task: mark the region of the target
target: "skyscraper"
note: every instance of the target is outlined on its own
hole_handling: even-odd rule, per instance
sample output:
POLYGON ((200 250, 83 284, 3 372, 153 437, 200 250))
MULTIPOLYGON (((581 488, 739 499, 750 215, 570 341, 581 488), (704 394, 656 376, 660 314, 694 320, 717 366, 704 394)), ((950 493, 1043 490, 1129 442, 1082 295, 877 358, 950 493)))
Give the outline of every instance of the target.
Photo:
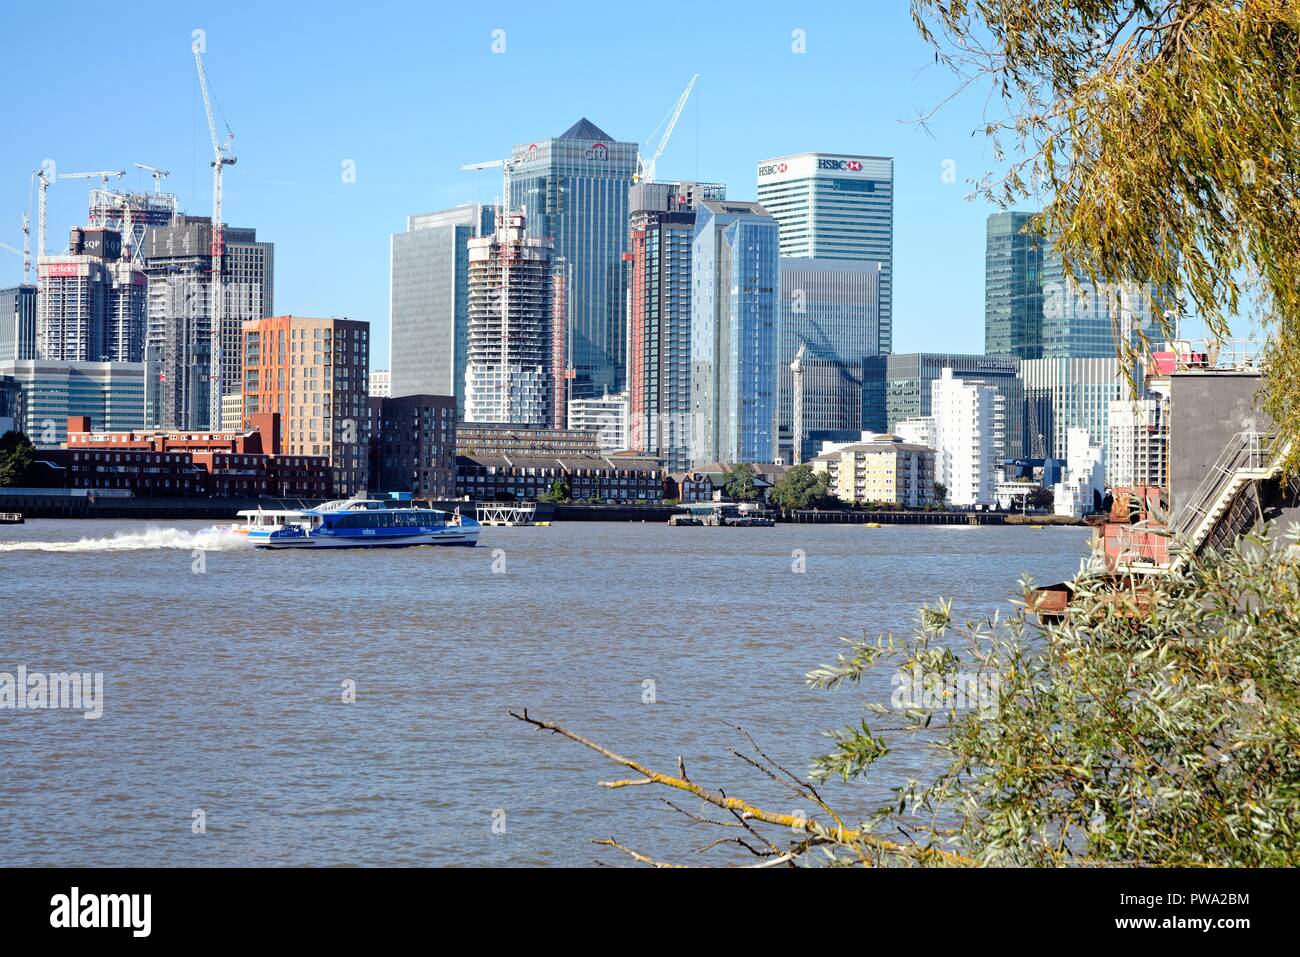
POLYGON ((36 359, 36 311, 37 289, 36 285, 25 284, 0 290, 0 361, 36 359))
POLYGON ((888 157, 810 152, 763 160, 757 166, 758 200, 780 224, 780 252, 782 256, 875 261, 879 264, 879 353, 892 352, 892 281, 894 193, 893 188, 893 159, 888 157))
POLYGON ((524 214, 513 211, 493 234, 468 241, 468 345, 465 376, 465 422, 500 422, 547 427, 552 426, 554 376, 552 343, 556 322, 552 280, 552 249, 547 242, 527 237, 524 214))
POLYGON ((629 442, 634 448, 663 458, 668 469, 679 472, 689 466, 691 403, 691 286, 692 247, 698 203, 705 199, 725 199, 725 187, 720 184, 680 183, 644 183, 632 187, 629 253, 630 276, 627 359, 629 442))
POLYGON ((44 358, 67 361, 139 362, 143 360, 145 327, 145 275, 124 259, 120 233, 114 230, 73 228, 66 255, 41 257, 37 266, 43 288, 37 299, 37 354, 44 358))
POLYGON ((1115 283, 1095 283, 1086 277, 1076 279, 1068 273, 1060 253, 1050 246, 1044 254, 1043 269, 1041 357, 1046 359, 1107 358, 1117 355, 1117 342, 1126 342, 1135 347, 1139 346, 1143 335, 1158 343, 1160 335, 1159 309, 1154 288, 1148 283, 1131 282, 1115 283))
POLYGON ((575 371, 571 389, 574 397, 591 397, 623 391, 626 371, 626 272, 622 256, 628 249, 628 198, 636 168, 637 144, 615 141, 585 117, 559 136, 514 147, 509 172, 511 207, 525 210, 529 237, 554 240, 554 254, 566 262, 571 278, 568 290, 572 348, 569 363, 575 371))
POLYGON ((810 432, 857 432, 863 428, 862 384, 864 358, 880 354, 879 315, 880 264, 872 260, 780 257, 781 320, 780 389, 778 436, 782 460, 793 463, 796 442, 800 459, 805 461, 814 454, 807 441, 810 432), (802 377, 799 400, 800 422, 795 422, 795 377, 790 365, 801 352, 802 377))
POLYGON ((1029 231, 1035 212, 1004 211, 988 216, 986 231, 986 353, 1026 359, 1106 358, 1117 354, 1117 340, 1138 344, 1141 335, 1155 338, 1159 333, 1159 308, 1156 291, 1148 282, 1094 283, 1085 276, 1077 279, 1070 275, 1056 244, 1029 231))
POLYGON ((409 216, 407 232, 392 234, 390 242, 390 354, 392 395, 399 396, 427 394, 456 396, 457 416, 464 417, 465 375, 468 347, 468 240, 492 234, 495 229, 496 206, 467 203, 453 209, 409 216))
POLYGON ((40 257, 37 265, 40 290, 38 299, 37 338, 37 356, 48 360, 84 362, 101 360, 104 347, 106 321, 112 281, 103 256, 66 254, 40 257))
POLYGON ((220 429, 233 430, 239 428, 242 420, 242 335, 244 322, 271 316, 274 308, 274 244, 257 241, 255 230, 226 227, 224 231, 223 281, 224 307, 222 312, 221 379, 222 394, 220 429))
POLYGON ((238 428, 242 409, 242 322, 271 316, 274 296, 274 245, 257 241, 255 229, 225 227, 223 341, 222 422, 211 423, 210 393, 212 341, 211 218, 177 215, 171 225, 147 229, 144 244, 144 270, 148 280, 148 313, 145 355, 149 368, 147 427, 153 428, 205 429, 238 428))
POLYGON ((1108 440, 1108 419, 1110 402, 1127 397, 1128 380, 1117 357, 1113 354, 1108 357, 1074 358, 1046 358, 1021 362, 1019 372, 1024 388, 1025 416, 1024 426, 1026 451, 1034 458, 1046 456, 1065 459, 1068 451, 1067 439, 1070 429, 1087 429, 1092 445, 1105 446, 1108 440))
POLYGON ((986 226, 985 352, 990 355, 1003 355, 1026 359, 1040 358, 1042 353, 1043 288, 1044 242, 1040 237, 1026 231, 1036 213, 1004 211, 989 215, 986 226))
POLYGON ((778 452, 775 430, 778 399, 779 313, 779 228, 776 220, 758 203, 706 200, 699 206, 693 239, 691 368, 693 425, 692 465, 773 462, 778 452))

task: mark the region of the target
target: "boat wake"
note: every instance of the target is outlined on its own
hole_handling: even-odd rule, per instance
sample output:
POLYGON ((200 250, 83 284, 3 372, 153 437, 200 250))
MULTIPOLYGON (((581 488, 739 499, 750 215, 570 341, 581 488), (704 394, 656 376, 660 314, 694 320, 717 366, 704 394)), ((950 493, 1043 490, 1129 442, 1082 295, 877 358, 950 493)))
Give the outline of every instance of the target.
POLYGON ((171 528, 150 528, 140 532, 121 533, 105 538, 83 538, 77 541, 52 542, 48 541, 0 541, 0 552, 27 551, 80 553, 170 549, 191 550, 228 551, 250 547, 245 536, 221 529, 208 529, 193 531, 171 528))

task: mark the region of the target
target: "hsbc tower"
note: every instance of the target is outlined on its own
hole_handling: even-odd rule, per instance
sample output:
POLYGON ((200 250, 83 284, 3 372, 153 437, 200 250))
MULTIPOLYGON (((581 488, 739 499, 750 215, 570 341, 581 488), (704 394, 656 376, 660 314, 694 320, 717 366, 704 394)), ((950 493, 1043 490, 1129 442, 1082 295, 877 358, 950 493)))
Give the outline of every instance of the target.
POLYGON ((809 152, 763 160, 757 164, 757 200, 778 222, 780 229, 780 253, 782 257, 877 261, 880 265, 879 298, 879 353, 892 352, 893 158, 887 157, 809 152))

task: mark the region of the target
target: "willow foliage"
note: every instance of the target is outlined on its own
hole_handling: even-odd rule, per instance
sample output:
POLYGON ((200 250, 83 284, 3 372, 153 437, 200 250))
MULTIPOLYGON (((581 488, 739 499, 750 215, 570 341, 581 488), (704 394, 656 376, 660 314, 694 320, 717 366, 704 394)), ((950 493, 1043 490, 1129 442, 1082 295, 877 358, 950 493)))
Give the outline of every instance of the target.
POLYGON ((889 666, 904 675, 922 673, 937 699, 908 709, 900 729, 898 708, 875 702, 867 706, 880 717, 831 735, 835 749, 814 763, 814 777, 864 778, 876 774, 876 762, 907 741, 920 738, 940 769, 931 779, 907 781, 865 829, 878 833, 908 832, 918 843, 993 866, 1075 864, 1293 866, 1300 864, 1300 548, 1244 538, 1234 550, 1192 564, 1185 573, 1158 583, 1150 605, 1095 579, 1080 578, 1070 618, 1040 630, 1022 612, 1006 620, 955 624, 947 606, 926 610, 909 642, 856 642, 842 659, 807 676, 815 687, 832 687, 889 666), (962 688, 962 675, 996 691, 994 701, 955 698, 947 689, 962 688))
MULTIPOLYGON (((1006 172, 979 182, 978 194, 1006 206, 1038 194, 1049 196, 1040 228, 1057 239, 1070 270, 1097 283, 1148 282, 1203 316, 1213 338, 1229 339, 1229 319, 1241 313, 1273 332, 1266 367, 1266 406, 1288 439, 1300 434, 1300 36, 1300 4, 1292 0, 1171 0, 1167 2, 1099 2, 1092 0, 1034 3, 1019 0, 912 0, 913 19, 940 61, 955 69, 965 87, 991 83, 1004 112, 985 121, 998 161, 1010 158, 1006 172)), ((1300 442, 1291 441, 1293 468, 1300 459, 1300 442)))

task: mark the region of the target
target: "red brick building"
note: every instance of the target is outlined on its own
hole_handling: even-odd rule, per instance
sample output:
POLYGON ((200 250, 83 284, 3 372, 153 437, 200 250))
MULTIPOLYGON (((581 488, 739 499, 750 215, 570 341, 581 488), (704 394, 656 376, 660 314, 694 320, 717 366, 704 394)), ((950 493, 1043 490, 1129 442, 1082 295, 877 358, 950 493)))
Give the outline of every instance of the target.
POLYGON ((325 498, 331 494, 332 476, 328 460, 324 456, 282 455, 278 414, 266 413, 249 416, 248 431, 199 432, 176 430, 109 432, 93 430, 89 417, 69 417, 65 448, 39 453, 52 478, 61 479, 62 487, 126 489, 141 497, 178 496, 257 498, 325 498))

